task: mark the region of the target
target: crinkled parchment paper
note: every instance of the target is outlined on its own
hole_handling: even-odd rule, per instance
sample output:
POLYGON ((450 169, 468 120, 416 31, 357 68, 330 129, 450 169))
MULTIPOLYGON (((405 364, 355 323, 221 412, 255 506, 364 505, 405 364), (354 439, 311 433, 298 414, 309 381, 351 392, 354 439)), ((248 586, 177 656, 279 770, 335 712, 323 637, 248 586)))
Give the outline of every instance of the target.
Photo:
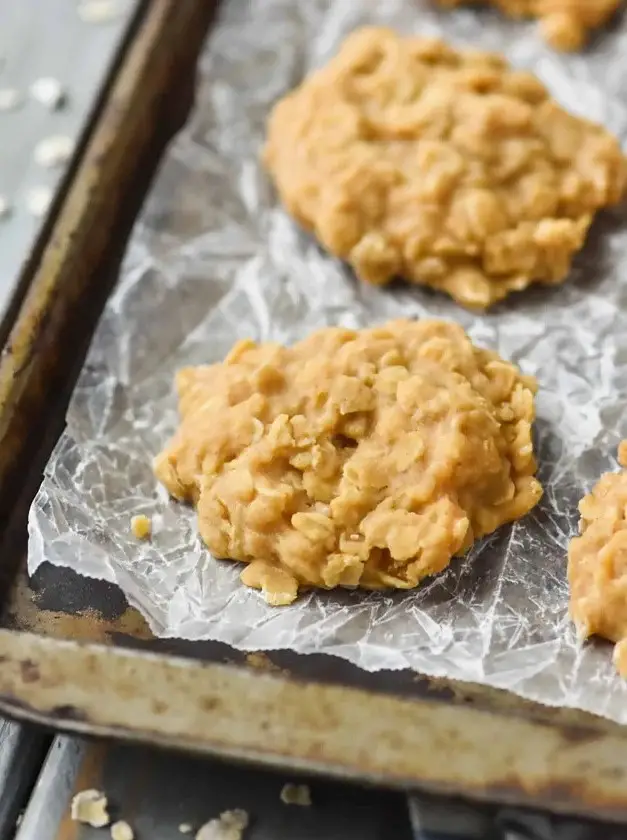
POLYGON ((567 618, 566 547, 577 526, 577 502, 604 470, 615 468, 615 448, 627 428, 627 214, 624 209, 602 216, 566 286, 522 292, 483 317, 467 313, 442 295, 400 285, 390 291, 358 285, 346 268, 322 252, 281 210, 258 159, 270 106, 311 68, 329 59, 345 34, 361 23, 386 23, 403 31, 445 35, 454 42, 504 50, 515 64, 534 69, 565 107, 605 124, 627 142, 627 20, 600 36, 585 55, 560 56, 544 46, 532 24, 508 22, 496 13, 465 10, 446 14, 419 0, 264 0, 263 4, 228 0, 203 54, 200 92, 194 114, 169 151, 134 235, 118 286, 103 317, 69 411, 67 429, 51 459, 30 516, 29 567, 32 573, 44 560, 117 583, 158 635, 220 640, 247 650, 280 648, 337 654, 366 669, 404 668, 502 687, 548 704, 581 707, 627 723, 627 684, 614 675, 608 644, 579 645, 567 618), (198 539, 194 512, 168 500, 154 482, 150 462, 178 423, 172 378, 179 366, 219 361, 238 337, 290 342, 327 323, 358 327, 400 316, 443 317, 460 321, 477 343, 491 347, 539 377, 537 447, 545 499, 524 521, 503 529, 416 591, 407 593, 312 592, 287 609, 268 608, 261 596, 238 583, 239 566, 213 560, 198 539), (139 544, 130 534, 130 516, 139 512, 154 517, 153 541, 139 544))

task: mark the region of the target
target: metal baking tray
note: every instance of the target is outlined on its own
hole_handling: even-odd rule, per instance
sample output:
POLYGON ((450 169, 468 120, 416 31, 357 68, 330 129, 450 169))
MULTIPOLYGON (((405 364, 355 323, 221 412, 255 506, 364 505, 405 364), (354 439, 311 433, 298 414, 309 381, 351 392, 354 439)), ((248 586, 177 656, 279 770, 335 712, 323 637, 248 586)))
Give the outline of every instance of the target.
POLYGON ((53 446, 62 428, 67 402, 106 296, 115 280, 129 232, 166 143, 184 120, 193 98, 195 64, 217 3, 155 0, 145 3, 103 102, 0 362, 0 520, 3 525, 0 577, 0 712, 71 732, 126 739, 198 753, 344 777, 364 782, 627 821, 627 729, 592 715, 543 707, 500 691, 403 672, 367 673, 329 655, 243 654, 221 644, 157 640, 115 587, 46 565, 28 582, 25 565, 26 514, 53 446))

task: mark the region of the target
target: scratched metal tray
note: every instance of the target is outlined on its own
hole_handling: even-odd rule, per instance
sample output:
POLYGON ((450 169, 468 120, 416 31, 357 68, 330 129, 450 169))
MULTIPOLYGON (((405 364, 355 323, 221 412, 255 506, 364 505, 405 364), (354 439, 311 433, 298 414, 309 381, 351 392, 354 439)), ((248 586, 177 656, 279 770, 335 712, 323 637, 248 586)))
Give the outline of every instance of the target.
POLYGON ((29 583, 25 567, 26 515, 48 457, 61 430, 67 402, 97 319, 114 281, 133 221, 165 145, 184 120, 193 98, 195 61, 211 23, 215 2, 147 1, 104 99, 20 311, 0 363, 0 521, 3 525, 0 572, 0 710, 5 714, 73 732, 128 739, 201 753, 468 798, 531 805, 549 810, 627 821, 627 729, 591 715, 545 708, 503 692, 400 672, 368 673, 330 656, 242 654, 220 644, 157 640, 115 587, 45 565, 29 583))

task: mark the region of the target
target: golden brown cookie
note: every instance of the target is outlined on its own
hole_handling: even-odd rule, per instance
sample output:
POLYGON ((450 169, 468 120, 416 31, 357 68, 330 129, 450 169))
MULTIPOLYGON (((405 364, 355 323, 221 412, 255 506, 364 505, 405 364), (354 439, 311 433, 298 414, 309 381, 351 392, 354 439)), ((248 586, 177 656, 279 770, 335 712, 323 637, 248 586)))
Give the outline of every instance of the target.
POLYGON ((357 332, 339 328, 324 328, 291 347, 242 341, 236 345, 223 363, 181 370, 177 377, 181 422, 177 433, 155 462, 155 473, 174 497, 197 503, 200 534, 214 555, 251 564, 241 573, 244 584, 262 589, 271 605, 293 602, 300 587, 414 588, 424 577, 443 570, 454 556, 465 552, 474 541, 528 512, 541 497, 531 439, 536 382, 493 352, 475 347, 459 326, 447 322, 402 320, 357 332))
POLYGON ((457 51, 439 41, 422 38, 402 38, 388 29, 366 28, 349 37, 336 57, 276 105, 270 117, 264 159, 286 207, 299 223, 313 232, 330 252, 347 261, 363 281, 383 285, 396 276, 445 291, 465 306, 482 308, 535 281, 553 285, 564 280, 597 210, 620 201, 627 178, 627 163, 615 138, 600 126, 570 115, 556 104, 535 76, 511 69, 504 59, 494 54, 457 51))
MULTIPOLYGON (((537 17, 540 21, 541 33, 546 41, 556 49, 563 51, 574 51, 582 48, 593 30, 608 22, 620 4, 622 0, 487 0, 505 13, 515 17, 537 17)), ((450 7, 485 4, 486 0, 436 0, 443 6, 450 7)))
MULTIPOLYGON (((582 638, 598 635, 617 643, 614 654, 615 662, 620 673, 627 678, 627 469, 617 473, 605 473, 590 493, 579 503, 581 536, 571 539, 568 555, 568 578, 570 586, 570 614, 582 638)), ((619 464, 627 468, 627 440, 619 448, 619 464)))

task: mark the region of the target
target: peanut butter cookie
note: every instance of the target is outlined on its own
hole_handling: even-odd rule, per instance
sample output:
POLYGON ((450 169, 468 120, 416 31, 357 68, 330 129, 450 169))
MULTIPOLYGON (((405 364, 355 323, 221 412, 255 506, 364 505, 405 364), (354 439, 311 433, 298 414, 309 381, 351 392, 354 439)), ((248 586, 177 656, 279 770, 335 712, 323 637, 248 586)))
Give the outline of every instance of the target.
POLYGON ((600 126, 570 115, 556 104, 535 76, 511 69, 502 57, 486 53, 457 51, 437 40, 400 37, 388 29, 366 28, 350 36, 336 57, 275 106, 269 122, 264 158, 284 205, 300 224, 312 231, 330 252, 347 261, 363 281, 381 285, 398 276, 445 291, 465 306, 483 308, 536 281, 552 285, 565 280, 573 255, 582 245, 596 210, 621 200, 627 179, 627 163, 615 138, 600 126))
MULTIPOLYGON (((614 652, 614 660, 620 673, 627 678, 627 469, 617 473, 605 473, 590 493, 579 503, 581 536, 571 539, 568 555, 568 576, 570 587, 570 610, 571 616, 583 638, 596 634, 617 643, 614 652)), ((627 468, 627 440, 619 448, 619 464, 627 468)))
MULTIPOLYGON (((582 48, 592 30, 605 24, 615 12, 622 0, 487 0, 508 14, 515 17, 539 17, 541 32, 545 40, 556 49, 563 51, 574 51, 582 48)), ((441 5, 449 7, 485 3, 486 0, 437 0, 441 5)))
POLYGON ((375 328, 355 331, 339 328, 324 328, 291 347, 240 341, 222 364, 181 370, 177 377, 181 423, 172 441, 155 461, 155 474, 174 497, 197 504, 200 535, 215 556, 249 563, 240 577, 245 584, 263 590, 269 603, 277 605, 292 603, 301 587, 414 588, 424 577, 441 571, 476 540, 528 512, 540 498, 531 438, 536 382, 493 352, 475 347, 459 326, 445 322, 400 320, 375 328))

